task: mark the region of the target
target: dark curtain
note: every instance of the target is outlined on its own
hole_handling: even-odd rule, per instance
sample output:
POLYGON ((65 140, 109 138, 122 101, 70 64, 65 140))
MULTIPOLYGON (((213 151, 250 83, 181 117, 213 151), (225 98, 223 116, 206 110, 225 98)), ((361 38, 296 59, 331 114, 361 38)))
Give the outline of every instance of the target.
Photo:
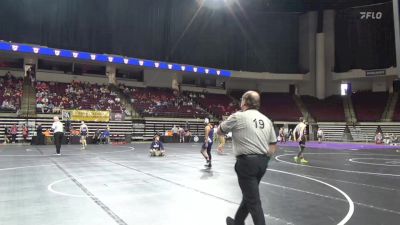
POLYGON ((335 28, 335 72, 344 72, 353 69, 380 69, 395 66, 396 62, 395 43, 392 2, 377 5, 346 9, 338 11, 336 15, 335 28), (381 19, 373 18, 361 18, 361 12, 374 12, 376 17, 378 12, 382 13, 381 19))
POLYGON ((270 13, 259 11, 255 9, 241 10, 235 6, 231 8, 221 8, 216 10, 204 7, 199 10, 199 3, 195 0, 40 0, 0 0, 0 39, 11 41, 44 45, 52 47, 102 53, 111 53, 141 58, 159 60, 229 69, 263 72, 292 73, 298 72, 298 13, 270 13))

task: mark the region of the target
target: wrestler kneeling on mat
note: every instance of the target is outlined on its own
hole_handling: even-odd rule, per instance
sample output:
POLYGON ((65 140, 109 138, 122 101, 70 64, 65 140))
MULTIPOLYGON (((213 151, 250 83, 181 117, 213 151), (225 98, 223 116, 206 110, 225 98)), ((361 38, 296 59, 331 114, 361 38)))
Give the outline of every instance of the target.
POLYGON ((155 136, 152 143, 151 142, 150 151, 150 156, 164 156, 165 154, 165 152, 163 144, 159 139, 160 139, 158 135, 155 135, 155 136))

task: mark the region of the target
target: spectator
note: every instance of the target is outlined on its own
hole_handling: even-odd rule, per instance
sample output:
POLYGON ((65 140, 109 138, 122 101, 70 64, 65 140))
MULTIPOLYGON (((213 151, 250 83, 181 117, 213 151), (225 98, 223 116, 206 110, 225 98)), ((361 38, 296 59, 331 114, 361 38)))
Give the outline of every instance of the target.
POLYGON ((98 144, 100 142, 101 134, 100 130, 98 129, 97 128, 93 135, 92 140, 93 138, 93 144, 98 144))
POLYGON ((5 99, 2 103, 1 108, 4 109, 9 109, 9 103, 7 99, 5 99))
POLYGON ((5 79, 8 80, 12 79, 13 76, 12 75, 10 71, 7 71, 7 72, 4 76, 5 79))
POLYGON ((175 125, 173 125, 173 128, 171 130, 173 134, 173 141, 174 143, 178 142, 178 130, 179 130, 177 126, 175 125))
POLYGON ((102 132, 101 141, 101 142, 105 144, 109 144, 110 142, 110 129, 108 125, 107 125, 106 129, 102 132))
POLYGON ((318 128, 317 134, 318 142, 321 143, 324 137, 324 134, 321 128, 318 128))
POLYGON ((28 136, 29 135, 29 131, 28 127, 24 124, 22 128, 23 139, 26 144, 28 136))
POLYGON ((185 136, 186 142, 190 142, 191 141, 192 133, 191 134, 190 130, 187 129, 185 132, 185 136))
POLYGON ((9 136, 9 130, 5 125, 4 128, 4 144, 9 143, 10 143, 9 136))
POLYGON ((179 135, 179 141, 180 143, 184 143, 185 142, 184 138, 185 134, 185 132, 183 128, 184 127, 179 127, 178 131, 179 135))
POLYGON ((40 101, 41 102, 37 102, 36 107, 38 109, 43 113, 44 113, 44 110, 42 102, 40 101))
POLYGON ((54 109, 55 107, 53 103, 52 102, 48 102, 50 103, 47 105, 48 112, 54 113, 54 109))
POLYGON ((16 137, 17 138, 18 129, 16 124, 14 124, 11 128, 12 142, 17 143, 16 137))
POLYGON ((36 128, 37 136, 37 144, 42 145, 44 144, 44 137, 42 125, 39 122, 37 129, 36 128))
POLYGON ((288 134, 288 140, 291 141, 292 139, 293 132, 292 129, 289 129, 288 134))
POLYGON ((282 126, 279 130, 278 142, 279 140, 280 142, 281 143, 286 143, 286 141, 284 129, 282 126))
POLYGON ((383 142, 383 136, 381 132, 378 132, 375 137, 375 143, 378 144, 382 144, 383 142))

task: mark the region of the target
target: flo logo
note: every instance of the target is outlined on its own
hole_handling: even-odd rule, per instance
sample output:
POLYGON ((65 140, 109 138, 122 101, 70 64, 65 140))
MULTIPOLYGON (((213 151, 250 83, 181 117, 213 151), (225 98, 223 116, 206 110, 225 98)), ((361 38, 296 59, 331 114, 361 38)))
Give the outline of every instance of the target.
POLYGON ((383 13, 381 12, 360 12, 361 18, 359 19, 369 20, 367 19, 378 20, 382 19, 383 13))

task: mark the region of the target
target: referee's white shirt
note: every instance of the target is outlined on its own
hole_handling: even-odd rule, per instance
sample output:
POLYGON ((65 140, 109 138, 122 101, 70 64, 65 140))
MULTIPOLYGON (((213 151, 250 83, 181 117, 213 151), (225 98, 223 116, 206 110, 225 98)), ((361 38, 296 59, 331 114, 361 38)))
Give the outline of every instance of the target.
POLYGON ((253 109, 250 109, 243 112, 237 112, 231 115, 226 121, 222 122, 220 126, 221 131, 226 134, 227 133, 232 132, 233 152, 235 156, 251 154, 267 154, 270 144, 276 144, 277 140, 274 128, 271 120, 257 110, 253 109))
POLYGON ((54 122, 52 126, 53 132, 55 133, 59 132, 63 132, 63 124, 59 121, 55 122, 54 122))
POLYGON ((87 133, 88 131, 88 126, 86 124, 82 124, 80 127, 80 131, 82 131, 83 128, 86 128, 87 133))

